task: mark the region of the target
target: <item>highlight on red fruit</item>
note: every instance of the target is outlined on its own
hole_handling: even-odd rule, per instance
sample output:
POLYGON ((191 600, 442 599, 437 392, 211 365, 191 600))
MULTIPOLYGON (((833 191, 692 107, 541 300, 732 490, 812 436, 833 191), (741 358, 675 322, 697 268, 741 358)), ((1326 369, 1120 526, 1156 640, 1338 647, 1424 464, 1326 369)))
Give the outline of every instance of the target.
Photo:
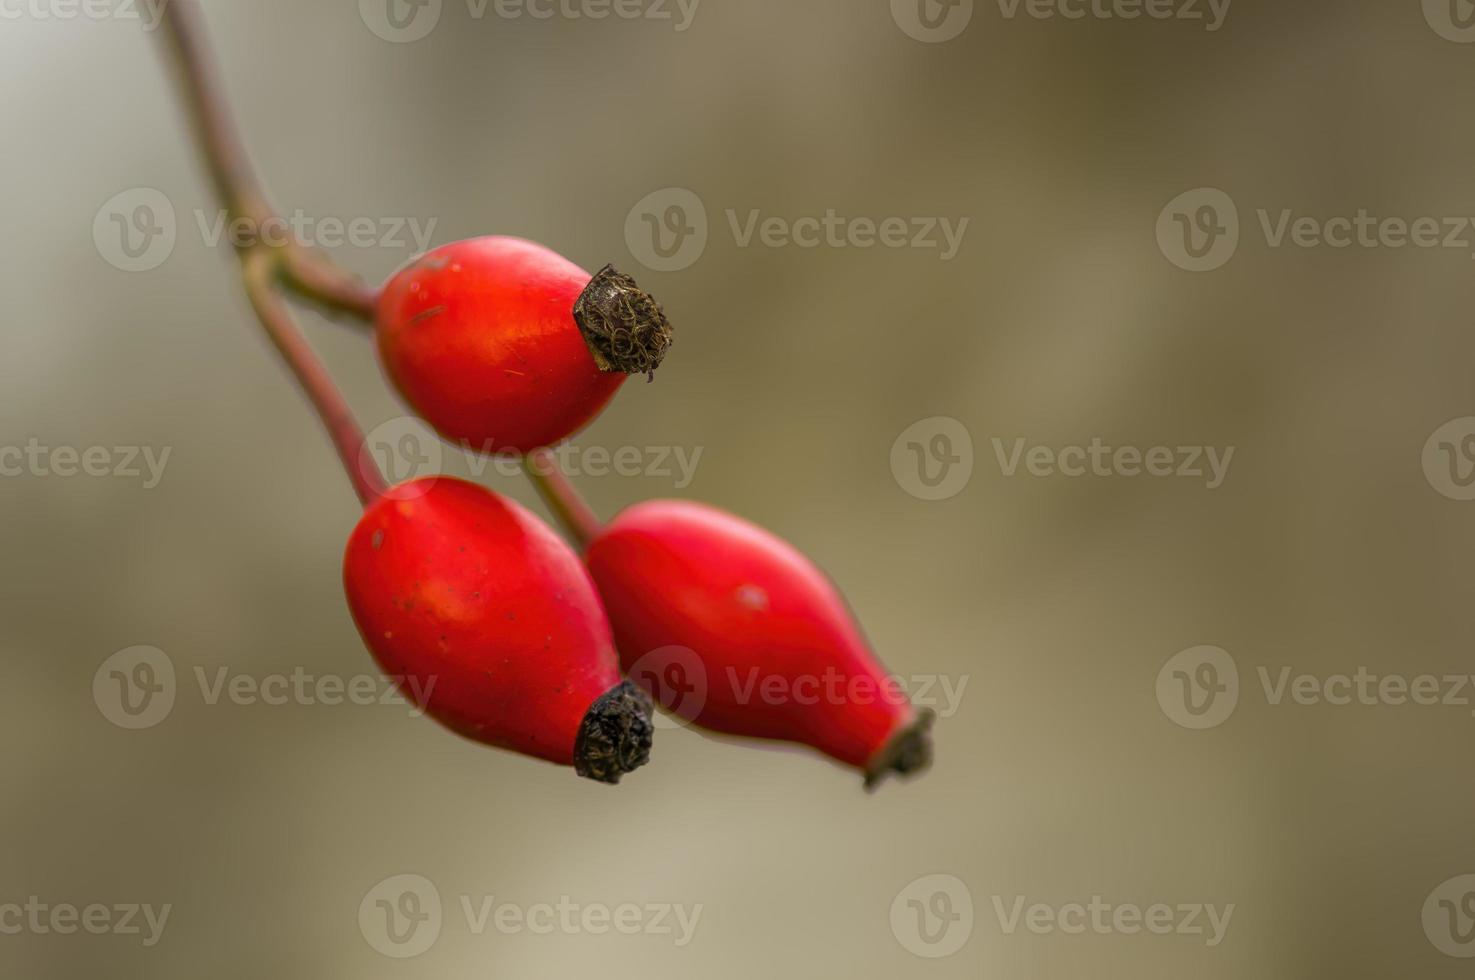
POLYGON ((648 501, 626 510, 592 537, 585 558, 603 598, 627 672, 669 710, 702 727, 722 733, 803 743, 865 773, 868 788, 890 773, 910 774, 925 769, 931 760, 930 713, 913 707, 872 651, 845 602, 829 579, 794 547, 761 528, 719 509, 685 501, 648 501))
POLYGON ((349 607, 364 641, 386 674, 397 678, 431 716, 467 738, 574 768, 579 775, 611 784, 647 761, 653 732, 649 695, 622 678, 606 616, 589 575, 577 556, 548 526, 520 505, 469 482, 436 476, 400 485, 370 504, 347 543, 344 578, 349 607))
POLYGON ((630 373, 652 375, 671 344, 671 329, 659 304, 629 278, 608 265, 593 277, 552 250, 522 239, 492 236, 451 243, 421 256, 395 274, 383 287, 376 306, 377 345, 385 372, 411 406, 447 438, 484 453, 519 454, 565 440, 597 417, 630 373))

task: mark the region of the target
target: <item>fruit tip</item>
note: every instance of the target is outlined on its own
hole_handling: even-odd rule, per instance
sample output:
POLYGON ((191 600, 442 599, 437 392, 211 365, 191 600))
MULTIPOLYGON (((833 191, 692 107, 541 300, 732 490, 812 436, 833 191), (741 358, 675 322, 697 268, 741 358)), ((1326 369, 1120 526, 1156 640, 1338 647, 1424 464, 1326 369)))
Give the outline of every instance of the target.
POLYGON ((595 275, 576 301, 573 314, 582 335, 600 371, 607 373, 645 374, 652 378, 672 344, 672 329, 660 304, 636 284, 633 278, 616 270, 612 265, 607 265, 595 275))
POLYGON ((867 792, 873 792, 886 777, 892 773, 907 777, 921 773, 930 766, 933 756, 933 749, 930 731, 936 718, 935 712, 928 708, 923 708, 914 721, 897 732, 873 758, 866 769, 864 786, 867 792))
POLYGON ((623 776, 648 762, 653 739, 653 701, 647 693, 627 679, 597 699, 584 716, 575 745, 575 770, 579 776, 610 784, 617 784, 623 776))

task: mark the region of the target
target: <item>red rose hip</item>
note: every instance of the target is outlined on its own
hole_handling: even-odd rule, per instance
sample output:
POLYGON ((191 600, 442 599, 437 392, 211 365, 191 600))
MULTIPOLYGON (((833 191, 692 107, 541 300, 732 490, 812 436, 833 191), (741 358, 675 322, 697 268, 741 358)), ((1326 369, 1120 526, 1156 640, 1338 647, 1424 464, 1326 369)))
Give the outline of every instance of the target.
POLYGON ((608 266, 592 277, 571 262, 541 245, 510 237, 482 237, 446 245, 418 258, 393 276, 381 290, 376 313, 378 348, 385 371, 411 406, 447 438, 486 453, 521 453, 558 443, 588 424, 606 405, 629 374, 649 374, 658 367, 671 342, 671 329, 659 305, 629 278, 608 266))
POLYGON ((420 699, 427 712, 454 731, 481 742, 575 768, 580 775, 611 784, 647 761, 652 737, 650 698, 621 676, 606 617, 588 574, 575 554, 550 528, 518 504, 465 481, 438 477, 404 483, 371 503, 349 539, 345 560, 344 585, 355 624, 384 672, 420 699))
POLYGON ((874 655, 841 596, 826 576, 792 546, 764 530, 716 508, 678 501, 651 501, 631 507, 593 535, 585 558, 606 605, 626 670, 666 707, 707 729, 725 733, 804 743, 864 772, 868 788, 890 772, 911 774, 930 764, 930 711, 918 712, 874 655))

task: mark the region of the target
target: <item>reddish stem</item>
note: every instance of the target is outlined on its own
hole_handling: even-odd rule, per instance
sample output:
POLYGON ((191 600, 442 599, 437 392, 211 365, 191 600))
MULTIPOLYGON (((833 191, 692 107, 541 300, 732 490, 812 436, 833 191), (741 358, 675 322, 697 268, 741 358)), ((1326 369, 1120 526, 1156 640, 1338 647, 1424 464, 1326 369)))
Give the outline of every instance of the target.
POLYGON ((260 227, 272 214, 227 105, 222 84, 213 67, 201 12, 196 0, 172 0, 164 9, 165 36, 170 44, 194 134, 205 159, 217 194, 229 210, 231 218, 247 218, 260 227))
MULTIPOLYGON (((338 388, 298 328, 277 290, 281 284, 333 311, 350 313, 371 321, 376 293, 356 278, 294 244, 277 247, 256 240, 239 249, 244 289, 263 328, 309 397, 327 429, 360 501, 366 505, 384 493, 386 482, 363 449, 364 435, 338 388)), ((252 167, 211 59, 201 11, 196 0, 171 0, 164 8, 164 25, 190 121, 216 191, 232 220, 245 219, 260 231, 275 216, 252 167)))
POLYGON ((352 274, 348 274, 316 253, 295 246, 283 252, 280 271, 282 283, 294 293, 317 304, 327 312, 347 314, 363 324, 372 324, 376 314, 379 291, 352 274))
POLYGON ((582 551, 603 531, 603 525, 561 468, 555 455, 549 449, 538 449, 528 454, 524 461, 524 467, 536 490, 552 512, 573 538, 582 551))
POLYGON ((270 252, 254 249, 243 258, 243 272, 246 291, 258 318, 275 346, 309 397, 327 429, 350 480, 361 502, 366 506, 384 494, 388 486, 364 449, 364 435, 353 414, 331 377, 294 322, 289 310, 274 287, 275 264, 270 252))
MULTIPOLYGON (((258 180, 211 56, 203 15, 196 0, 169 0, 164 9, 163 23, 193 131, 218 197, 226 206, 230 220, 244 219, 259 231, 278 218, 258 180)), ((363 322, 372 322, 378 291, 322 255, 294 242, 276 248, 281 281, 289 290, 333 313, 346 313, 363 322)))

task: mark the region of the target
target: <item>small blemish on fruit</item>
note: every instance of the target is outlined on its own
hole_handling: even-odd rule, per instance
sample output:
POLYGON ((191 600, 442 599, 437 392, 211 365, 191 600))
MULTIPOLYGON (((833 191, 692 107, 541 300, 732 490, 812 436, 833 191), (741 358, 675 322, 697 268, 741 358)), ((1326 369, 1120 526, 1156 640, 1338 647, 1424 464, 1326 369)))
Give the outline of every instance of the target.
POLYGON ((383 635, 385 639, 393 639, 393 631, 384 631, 383 635))
POLYGON ((374 550, 379 550, 382 546, 384 538, 384 532, 382 528, 374 532, 371 539, 371 545, 374 550))
POLYGON ((414 324, 440 315, 446 311, 445 305, 434 306, 413 315, 408 322, 414 324))
POLYGON ((750 609, 759 611, 766 610, 769 604, 769 597, 766 591, 760 587, 752 584, 747 584, 739 588, 735 593, 737 601, 742 605, 750 609))

